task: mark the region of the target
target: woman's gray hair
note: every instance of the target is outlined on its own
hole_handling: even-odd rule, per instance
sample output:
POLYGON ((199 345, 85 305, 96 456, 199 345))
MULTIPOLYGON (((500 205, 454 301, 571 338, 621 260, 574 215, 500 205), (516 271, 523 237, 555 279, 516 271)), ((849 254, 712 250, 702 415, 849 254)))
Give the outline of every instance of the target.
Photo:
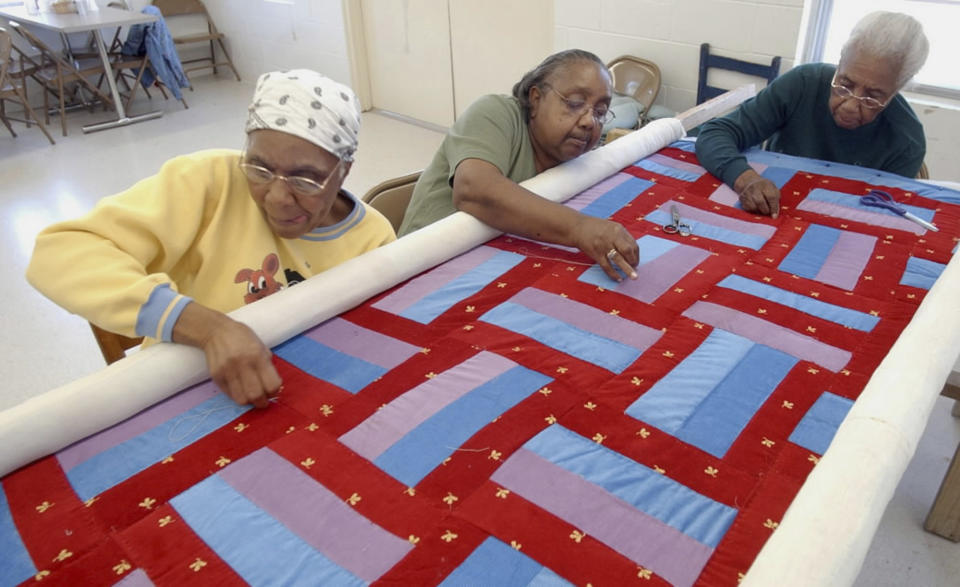
POLYGON ((877 11, 864 16, 856 25, 841 50, 841 61, 847 56, 852 54, 869 55, 886 61, 898 68, 897 87, 901 88, 915 76, 925 63, 929 50, 929 43, 923 31, 922 25, 914 18, 906 14, 882 11, 877 11))
POLYGON ((580 49, 569 49, 549 56, 545 59, 535 68, 524 75, 521 80, 513 86, 512 94, 519 101, 525 122, 529 122, 530 105, 529 96, 530 89, 534 87, 543 88, 547 78, 551 76, 555 71, 571 63, 578 61, 589 61, 597 63, 606 71, 606 66, 594 53, 580 49))

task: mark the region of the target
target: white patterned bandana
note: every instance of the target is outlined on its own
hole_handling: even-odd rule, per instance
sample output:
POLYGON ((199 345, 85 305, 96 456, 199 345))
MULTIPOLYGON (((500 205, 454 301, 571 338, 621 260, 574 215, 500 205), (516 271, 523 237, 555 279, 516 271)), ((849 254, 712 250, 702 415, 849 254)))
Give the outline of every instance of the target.
POLYGON ((352 161, 358 144, 358 135, 360 128, 360 103, 350 88, 312 70, 296 69, 266 73, 260 76, 248 112, 246 133, 261 129, 275 130, 299 137, 321 147, 344 161, 352 161))

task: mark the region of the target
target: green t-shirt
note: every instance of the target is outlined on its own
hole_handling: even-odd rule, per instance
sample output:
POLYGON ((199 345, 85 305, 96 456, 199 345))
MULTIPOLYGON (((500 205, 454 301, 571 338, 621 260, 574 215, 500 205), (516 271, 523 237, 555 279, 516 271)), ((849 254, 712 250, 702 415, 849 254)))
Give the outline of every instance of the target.
POLYGON ((456 212, 452 199, 453 178, 458 165, 466 159, 480 159, 495 165, 505 177, 519 183, 537 174, 534 153, 520 105, 514 97, 505 95, 485 95, 475 101, 458 119, 448 132, 431 163, 424 171, 416 185, 398 234, 403 236, 456 212))
POLYGON ((701 165, 731 187, 737 177, 749 168, 740 151, 769 139, 766 149, 776 152, 882 170, 913 178, 917 175, 925 154, 925 138, 922 125, 902 95, 894 96, 886 108, 870 123, 851 130, 844 129, 836 125, 829 110, 830 86, 836 67, 829 64, 816 63, 797 66, 782 75, 732 113, 705 123, 697 138, 696 153, 701 165))

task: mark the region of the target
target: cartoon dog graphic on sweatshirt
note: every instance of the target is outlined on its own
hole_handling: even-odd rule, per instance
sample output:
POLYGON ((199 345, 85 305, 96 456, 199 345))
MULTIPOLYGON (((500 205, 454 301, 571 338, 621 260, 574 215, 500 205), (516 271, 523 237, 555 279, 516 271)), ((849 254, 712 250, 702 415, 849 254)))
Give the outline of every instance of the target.
POLYGON ((244 296, 244 302, 248 304, 268 296, 279 291, 284 287, 282 283, 276 280, 274 276, 278 271, 280 264, 278 256, 274 253, 270 253, 265 257, 259 270, 246 268, 239 270, 235 277, 235 283, 246 283, 247 292, 244 296))

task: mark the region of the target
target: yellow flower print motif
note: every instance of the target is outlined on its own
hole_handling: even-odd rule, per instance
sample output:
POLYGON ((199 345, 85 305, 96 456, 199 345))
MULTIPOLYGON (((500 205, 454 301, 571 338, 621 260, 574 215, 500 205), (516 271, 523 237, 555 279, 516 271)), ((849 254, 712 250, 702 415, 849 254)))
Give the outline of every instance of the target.
POLYGON ((419 543, 420 542, 420 538, 412 534, 411 533, 408 537, 408 542, 415 545, 419 543))
POLYGON ((168 525, 174 521, 174 519, 169 515, 166 516, 158 520, 158 526, 160 527, 164 527, 168 525))
POLYGON ((638 386, 642 384, 644 380, 645 379, 641 378, 635 376, 631 378, 631 382, 633 385, 638 386))
POLYGON ((320 413, 325 417, 328 417, 334 413, 333 407, 327 404, 322 404, 319 409, 320 413))
POLYGON ((501 451, 491 450, 490 454, 487 459, 497 461, 501 460, 502 455, 501 451))
POLYGON ((592 438, 592 440, 599 444, 601 444, 606 440, 606 436, 598 432, 592 438))
POLYGON ((35 507, 36 511, 40 513, 44 513, 56 504, 48 501, 43 501, 42 503, 35 507))
POLYGON ((768 448, 772 448, 775 444, 775 441, 765 437, 762 438, 761 444, 768 448))
POLYGON ((638 569, 638 578, 649 580, 652 578, 653 572, 649 569, 639 566, 638 569))
POLYGON ((446 541, 444 542, 450 543, 458 538, 457 534, 447 529, 444 534, 441 536, 441 540, 446 541))
POLYGON ((218 467, 222 468, 229 464, 232 460, 224 456, 220 456, 215 462, 215 463, 218 467))
POLYGON ((446 496, 442 499, 447 505, 451 506, 460 499, 450 492, 448 492, 446 496))
POLYGON ((248 428, 249 428, 249 425, 241 422, 234 427, 234 429, 237 433, 242 432, 248 428))
POLYGON ((502 499, 506 499, 510 493, 510 490, 503 488, 498 487, 496 492, 495 495, 496 497, 502 499))
POLYGON ((61 562, 73 556, 72 552, 66 549, 62 549, 58 554, 53 560, 53 562, 61 562))
POLYGON ((121 560, 120 563, 112 567, 114 571, 117 575, 122 575, 123 573, 132 569, 131 564, 125 560, 121 560))
POLYGON ((207 564, 205 561, 199 558, 195 558, 195 561, 190 564, 189 566, 194 572, 198 572, 202 570, 207 564))
POLYGON ((589 410, 594 411, 598 405, 591 401, 587 401, 583 406, 585 408, 589 410))
POLYGON ((510 545, 514 550, 520 551, 522 548, 522 544, 514 540, 511 540, 510 545))
POLYGON ((404 493, 411 497, 416 495, 416 489, 412 487, 407 487, 404 493))
POLYGON ((547 423, 551 425, 556 423, 557 422, 557 418, 552 414, 551 414, 544 418, 547 423))
POLYGON ((35 581, 41 581, 51 574, 49 570, 42 570, 37 573, 34 576, 35 581))
POLYGON ((538 392, 545 396, 549 396, 552 392, 548 387, 544 387, 540 389, 539 388, 538 392))
POLYGON ((647 439, 650 435, 650 431, 645 428, 641 428, 642 429, 635 434, 643 439, 647 439))
POLYGON ((137 505, 150 511, 156 503, 156 499, 148 497, 146 497, 137 505))
POLYGON ((779 524, 776 522, 768 518, 764 523, 764 527, 773 530, 777 528, 779 524))
POLYGON ((586 533, 583 533, 576 529, 571 532, 570 537, 575 543, 581 543, 584 537, 586 537, 586 533))
POLYGON ((348 498, 347 498, 346 502, 352 506, 356 506, 362 499, 360 495, 355 492, 348 498))
POLYGON ((317 462, 315 460, 309 457, 300 462, 300 463, 304 468, 309 469, 317 462))
POLYGON ((712 466, 708 466, 704 471, 704 473, 714 478, 717 478, 719 471, 719 470, 712 466))

